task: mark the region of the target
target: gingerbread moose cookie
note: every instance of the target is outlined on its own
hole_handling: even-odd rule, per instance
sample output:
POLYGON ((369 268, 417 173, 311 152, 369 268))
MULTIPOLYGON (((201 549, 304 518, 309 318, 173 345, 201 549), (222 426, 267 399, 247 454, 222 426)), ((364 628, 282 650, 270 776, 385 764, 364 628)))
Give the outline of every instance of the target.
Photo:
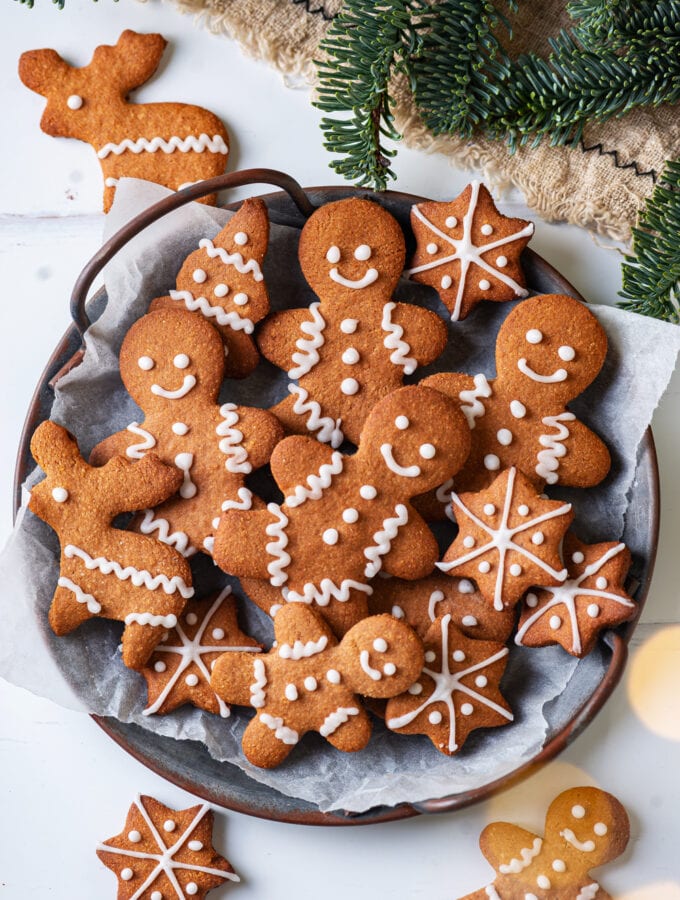
POLYGON ((258 365, 260 357, 252 337, 254 326, 269 312, 269 299, 261 267, 269 239, 269 221, 265 203, 259 199, 246 199, 240 209, 213 239, 203 238, 199 241, 199 248, 186 258, 177 276, 176 287, 169 295, 151 301, 150 310, 172 307, 188 310, 206 318, 219 332, 225 344, 225 375, 229 377, 245 377, 258 365))
POLYGON ((217 694, 229 703, 253 706, 257 712, 243 734, 243 751, 253 765, 270 768, 279 765, 307 732, 317 731, 339 750, 350 752, 362 749, 370 739, 371 721, 356 695, 385 699, 403 692, 417 677, 423 665, 422 643, 409 626, 389 615, 372 616, 359 622, 338 642, 329 626, 319 614, 304 605, 293 604, 281 609, 274 622, 276 643, 268 654, 227 653, 218 658, 213 669, 211 684, 217 694))
POLYGON ((125 622, 122 643, 123 662, 132 669, 142 667, 168 628, 174 627, 187 599, 193 596, 191 569, 179 553, 153 538, 112 528, 111 521, 121 513, 159 503, 178 489, 182 474, 153 455, 134 463, 122 458, 113 459, 102 468, 92 468, 81 458, 76 442, 65 429, 52 421, 42 422, 31 439, 31 452, 48 477, 32 488, 29 509, 57 531, 61 546, 60 573, 49 614, 50 625, 57 635, 65 635, 92 617, 98 616, 125 622))
MULTIPOLYGON (((200 107, 178 103, 134 104, 128 101, 128 94, 148 81, 157 69, 167 42, 160 34, 140 34, 126 29, 114 46, 104 45, 96 48, 90 63, 80 68, 71 66, 53 49, 32 50, 22 54, 19 64, 19 77, 28 88, 48 99, 41 121, 41 129, 51 136, 76 138, 92 145, 100 162, 105 184, 103 205, 105 213, 110 209, 119 178, 133 177, 155 182, 173 190, 219 175, 224 171, 229 142, 225 127, 214 114, 200 107)), ((214 205, 217 197, 213 194, 202 200, 214 205)))
POLYGON ((443 350, 447 339, 446 326, 434 313, 411 305, 392 302, 392 295, 404 267, 405 243, 398 221, 374 202, 353 198, 324 205, 311 216, 300 235, 299 256, 303 274, 319 299, 308 308, 277 312, 262 325, 257 341, 264 356, 298 382, 289 384, 290 395, 273 410, 290 433, 313 435, 337 448, 345 437, 356 444, 369 412, 380 399, 402 385, 403 377, 435 359, 443 350))
POLYGON ((579 301, 565 295, 542 295, 525 300, 509 313, 498 333, 496 344, 496 379, 488 379, 482 374, 471 376, 455 373, 441 373, 425 379, 423 383, 457 399, 469 423, 472 434, 472 449, 467 463, 455 480, 456 490, 479 490, 487 486, 501 469, 516 465, 537 487, 558 483, 566 486, 587 487, 600 483, 610 469, 610 455, 604 443, 567 408, 566 404, 580 394, 593 381, 603 365, 607 349, 607 336, 594 315, 579 301))
POLYGON ((287 601, 313 603, 320 608, 340 635, 366 614, 366 596, 373 592, 369 582, 381 570, 406 579, 420 578, 432 572, 439 552, 434 536, 409 502, 410 498, 428 489, 442 477, 455 473, 465 460, 469 445, 469 428, 454 402, 435 391, 414 385, 394 391, 375 406, 364 425, 358 452, 348 457, 310 438, 288 437, 277 446, 271 458, 272 474, 285 496, 282 506, 270 503, 265 511, 229 510, 223 515, 215 538, 213 559, 230 574, 270 581, 276 606, 287 601))
POLYGON ((495 880, 485 888, 465 896, 462 900, 611 900, 610 896, 591 878, 590 870, 613 860, 622 854, 629 840, 630 828, 627 813, 619 801, 609 793, 593 787, 577 787, 561 793, 551 804, 547 812, 544 838, 512 824, 497 822, 488 825, 479 837, 482 852, 497 874, 495 880))
POLYGON ((107 438, 94 448, 90 460, 98 466, 118 454, 131 459, 143 457, 150 449, 167 463, 176 465, 184 477, 177 494, 154 510, 147 509, 136 525, 143 533, 155 533, 159 539, 174 546, 186 557, 200 550, 210 554, 213 534, 222 511, 232 507, 250 510, 253 496, 245 484, 245 475, 266 463, 282 432, 278 421, 267 411, 226 403, 219 406, 217 399, 224 372, 224 348, 218 333, 205 319, 182 310, 165 309, 150 313, 138 320, 127 333, 120 350, 120 372, 125 387, 146 415, 142 423, 133 422, 126 429, 107 438))

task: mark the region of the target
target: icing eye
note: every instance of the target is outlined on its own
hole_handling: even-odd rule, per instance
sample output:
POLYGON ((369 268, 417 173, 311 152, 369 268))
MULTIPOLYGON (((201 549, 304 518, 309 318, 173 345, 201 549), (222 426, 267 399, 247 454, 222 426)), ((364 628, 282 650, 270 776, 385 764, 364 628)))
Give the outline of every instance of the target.
POLYGON ((229 291, 229 287, 223 283, 218 283, 214 288, 213 292, 215 297, 222 298, 227 295, 229 291))
POLYGON ((198 268, 193 271, 192 276, 193 281, 198 284, 204 283, 207 279, 207 274, 202 268, 198 268))
POLYGON ((409 428, 410 422, 408 418, 403 415, 399 415, 395 420, 395 424, 396 428, 400 430, 405 430, 409 428))
POLYGON ((608 828, 606 824, 601 822, 599 822, 594 825, 594 833, 599 836, 603 836, 607 834, 608 828))
POLYGON ((69 495, 68 491, 62 487, 55 487, 52 491, 52 496, 55 501, 59 503, 63 503, 68 499, 69 495))
POLYGON ((155 365, 155 361, 151 357, 147 356, 143 356, 138 359, 138 365, 141 370, 147 371, 151 370, 155 365))
POLYGON ((327 261, 331 263, 335 263, 339 262, 341 254, 338 246, 332 245, 327 252, 326 257, 327 261))
POLYGON ((80 95, 74 94, 69 96, 66 102, 69 109, 74 110, 74 111, 80 109, 83 105, 83 99, 80 95))
POLYGON ((541 331, 537 329, 530 329, 525 336, 527 341, 532 344, 536 344, 540 343, 543 339, 543 335, 541 331))
POLYGON ((564 361, 572 361, 575 357, 575 350, 571 346, 565 345, 559 347, 558 352, 559 357, 564 361))
POLYGON ((388 647, 387 642, 382 638, 376 638, 373 643, 373 648, 378 652, 383 653, 387 651, 388 647))
POLYGON ((185 354, 179 354, 174 357, 173 362, 174 366, 179 369, 184 369, 188 367, 190 363, 189 357, 185 354))
POLYGON ((427 459, 431 459, 435 456, 436 452, 436 448, 431 443, 425 443, 419 447, 419 452, 422 458, 427 459))
POLYGON ((239 306, 243 306, 247 304, 249 299, 248 295, 244 293, 237 293, 233 298, 233 303, 239 306))
POLYGON ((370 246, 365 244, 362 244, 357 247, 354 252, 354 258, 360 261, 365 261, 371 258, 372 250, 370 246))
POLYGON ((234 240, 237 245, 242 246, 246 245, 248 242, 248 235, 244 232, 237 232, 234 236, 234 240))
POLYGON ((581 819, 585 817, 586 812, 583 806, 579 805, 575 805, 571 811, 572 816, 577 819, 581 819))

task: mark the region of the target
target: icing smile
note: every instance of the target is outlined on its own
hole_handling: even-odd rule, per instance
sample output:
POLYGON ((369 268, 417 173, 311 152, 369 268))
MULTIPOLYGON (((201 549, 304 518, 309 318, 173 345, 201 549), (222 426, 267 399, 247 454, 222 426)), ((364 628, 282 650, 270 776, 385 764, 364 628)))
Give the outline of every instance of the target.
POLYGON ((571 829, 567 828, 560 832, 560 836, 562 837, 571 845, 576 849, 583 852, 593 852, 595 849, 595 844, 591 839, 584 842, 579 840, 571 829))
POLYGON ((421 473, 421 468, 416 464, 405 467, 396 462, 393 455, 392 444, 386 443, 381 445, 380 451, 387 466, 394 473, 403 477, 418 477, 421 473))
POLYGON ((543 383, 557 383, 565 381, 568 376, 567 370, 560 368, 549 375, 543 375, 533 370, 528 364, 526 358, 519 358, 517 365, 519 370, 526 376, 536 382, 543 383))
POLYGON ((374 283, 377 279, 379 274, 377 269, 370 267, 361 279, 353 280, 348 279, 340 274, 337 267, 332 267, 329 273, 330 278, 339 285, 352 289, 362 289, 374 283))
POLYGON ((185 376, 181 387, 175 390, 168 390, 155 383, 151 385, 151 391, 154 395, 169 399, 178 399, 184 397, 193 389, 196 384, 196 378, 189 374, 185 376))

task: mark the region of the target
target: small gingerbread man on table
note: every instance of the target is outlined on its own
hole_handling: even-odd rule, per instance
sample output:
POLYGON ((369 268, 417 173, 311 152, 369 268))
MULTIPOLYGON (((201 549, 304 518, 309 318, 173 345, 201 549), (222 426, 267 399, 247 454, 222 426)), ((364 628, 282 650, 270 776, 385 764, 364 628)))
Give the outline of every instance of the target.
POLYGON ((398 222, 375 202, 354 198, 327 204, 313 214, 300 233, 299 256, 303 274, 319 299, 308 308, 275 312, 260 329, 258 341, 261 352, 270 362, 288 372, 290 395, 273 409, 289 433, 313 435, 337 448, 345 437, 357 444, 364 423, 371 409, 380 399, 402 385, 403 377, 434 360, 444 350, 448 329, 435 313, 407 304, 393 302, 391 298, 403 269, 406 245, 398 222))

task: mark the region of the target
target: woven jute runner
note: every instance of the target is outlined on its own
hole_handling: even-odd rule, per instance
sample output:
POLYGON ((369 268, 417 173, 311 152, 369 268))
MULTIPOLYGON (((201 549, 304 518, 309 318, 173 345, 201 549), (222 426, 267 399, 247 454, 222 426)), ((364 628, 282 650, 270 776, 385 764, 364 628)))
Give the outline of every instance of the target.
MULTIPOLYGON (((548 220, 564 220, 591 228, 618 239, 627 240, 638 211, 651 192, 666 159, 680 157, 680 105, 638 110, 603 124, 587 127, 579 147, 550 147, 547 140, 535 149, 524 147, 511 156, 505 143, 482 139, 462 140, 456 137, 435 137, 424 127, 417 114, 405 84, 395 82, 396 121, 408 146, 445 154, 458 165, 480 167, 491 182, 502 187, 510 183, 522 189, 529 205, 548 220)), ((318 45, 342 5, 342 0, 173 0, 184 11, 198 13, 200 21, 213 32, 222 33, 238 41, 245 51, 276 66, 282 73, 314 79, 313 59, 318 56, 318 45)), ((544 54, 549 52, 548 39, 570 23, 563 0, 543 0, 539 3, 524 3, 513 21, 514 38, 511 48, 514 55, 531 50, 544 54)))

